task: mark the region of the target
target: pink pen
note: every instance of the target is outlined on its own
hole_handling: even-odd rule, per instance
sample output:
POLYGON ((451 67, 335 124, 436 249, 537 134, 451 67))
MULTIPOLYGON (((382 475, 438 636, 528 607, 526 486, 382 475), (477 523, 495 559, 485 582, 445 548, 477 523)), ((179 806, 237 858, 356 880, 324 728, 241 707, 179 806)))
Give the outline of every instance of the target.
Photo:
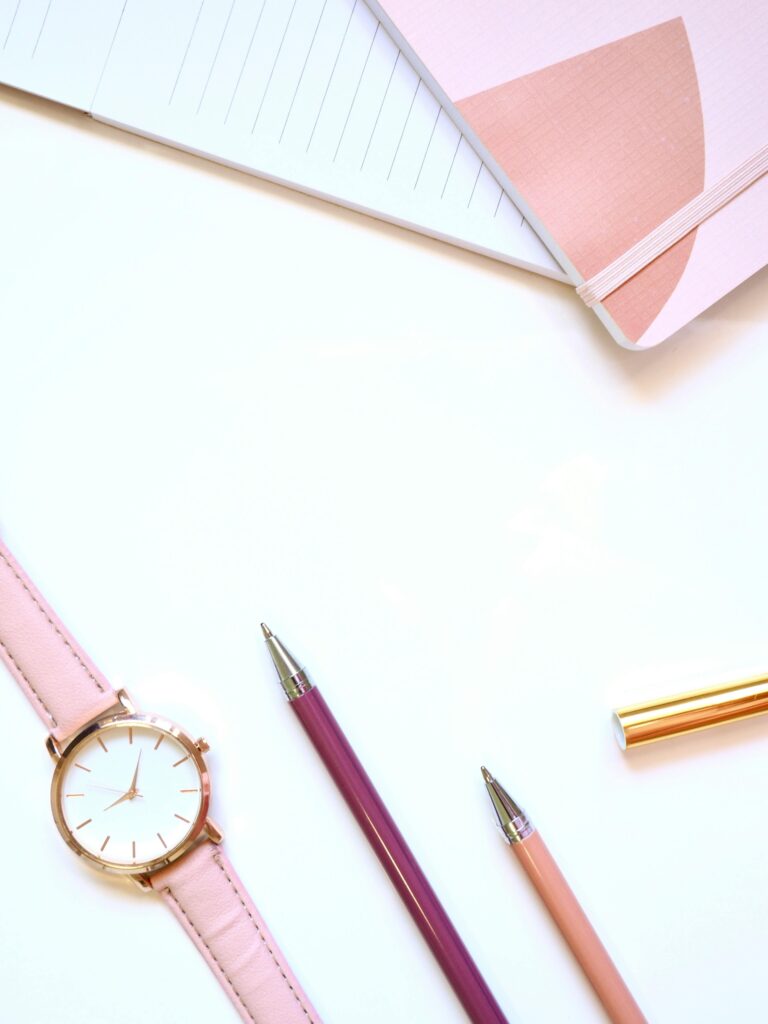
POLYGON ((434 955, 473 1024, 509 1024, 407 844, 320 693, 313 685, 304 670, 263 622, 262 630, 271 656, 290 704, 434 955))
POLYGON ((613 1024, 647 1024, 646 1020, 598 936, 540 836, 523 811, 483 766, 481 770, 503 835, 519 860, 576 958, 613 1024))

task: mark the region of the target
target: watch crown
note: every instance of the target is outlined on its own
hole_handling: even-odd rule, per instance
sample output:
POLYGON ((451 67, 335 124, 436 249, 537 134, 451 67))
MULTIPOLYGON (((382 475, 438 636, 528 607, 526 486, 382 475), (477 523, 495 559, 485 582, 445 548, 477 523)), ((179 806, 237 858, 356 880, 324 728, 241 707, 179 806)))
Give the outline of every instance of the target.
POLYGON ((210 750, 210 746, 208 742, 205 738, 201 737, 196 740, 195 746, 201 753, 205 753, 210 750))

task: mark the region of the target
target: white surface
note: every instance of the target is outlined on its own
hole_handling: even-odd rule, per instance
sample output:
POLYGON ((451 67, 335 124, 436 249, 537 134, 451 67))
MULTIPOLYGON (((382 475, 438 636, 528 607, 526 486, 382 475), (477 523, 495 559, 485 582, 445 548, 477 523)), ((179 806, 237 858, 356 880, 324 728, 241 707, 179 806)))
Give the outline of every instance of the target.
POLYGON ((101 120, 267 178, 419 230, 564 281, 565 274, 400 51, 363 0, 167 0, 80 0, 77 4, 35 0, 0 0, 0 82, 88 111, 101 120))
MULTIPOLYGON (((568 289, 120 133, 7 91, 0 94, 3 204, 0 523, 5 539, 100 666, 141 703, 211 739, 215 816, 226 831, 227 849, 328 1024, 462 1024, 464 1016, 283 701, 257 632, 263 618, 305 658, 510 1017, 525 1024, 599 1021, 594 998, 493 828, 478 766, 484 761, 529 809, 654 1023, 762 1022, 768 896, 764 879, 766 719, 621 756, 610 731, 611 707, 766 665, 766 274, 753 279, 667 345, 645 355, 620 351, 568 289)), ((91 872, 64 847, 49 817, 44 729, 8 677, 0 692, 5 745, 0 791, 6 827, 0 961, 3 1019, 17 1023, 235 1021, 223 994, 173 920, 153 899, 91 872)))

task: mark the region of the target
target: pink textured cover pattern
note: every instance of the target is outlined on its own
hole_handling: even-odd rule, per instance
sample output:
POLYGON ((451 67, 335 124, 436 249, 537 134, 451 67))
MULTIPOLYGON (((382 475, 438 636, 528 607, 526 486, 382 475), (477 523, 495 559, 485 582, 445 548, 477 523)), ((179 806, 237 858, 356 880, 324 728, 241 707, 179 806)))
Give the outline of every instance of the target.
MULTIPOLYGON (((370 0, 445 106, 453 104, 457 121, 578 285, 605 267, 700 192, 708 190, 768 142, 768 23, 759 5, 713 0, 634 0, 621 4, 590 0, 576 8, 551 0, 370 0)), ((597 314, 619 343, 645 348, 660 343, 768 262, 768 175, 754 183, 595 308, 597 314)))
MULTIPOLYGON (((704 185, 704 130, 695 68, 683 20, 678 18, 537 71, 460 101, 457 106, 585 279, 604 268, 699 193, 704 185)), ((684 270, 694 242, 695 230, 615 291, 603 304, 629 341, 638 341, 672 294, 684 270)))
POLYGON ((25 693, 45 725, 58 742, 75 733, 89 720, 105 712, 117 703, 116 693, 57 617, 4 545, 0 544, 0 656, 25 693))
POLYGON ((320 1020, 223 852, 210 842, 204 842, 176 863, 152 876, 152 885, 162 895, 209 965, 247 1024, 320 1024, 320 1020))

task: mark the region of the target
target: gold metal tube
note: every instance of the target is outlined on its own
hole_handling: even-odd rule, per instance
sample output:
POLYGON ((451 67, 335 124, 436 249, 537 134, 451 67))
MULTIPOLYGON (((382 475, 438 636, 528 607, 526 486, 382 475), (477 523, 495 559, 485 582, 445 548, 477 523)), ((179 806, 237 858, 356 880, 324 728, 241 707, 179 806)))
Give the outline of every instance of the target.
POLYGON ((768 712, 768 677, 764 676, 709 688, 704 688, 677 695, 622 708, 614 712, 614 724, 617 741, 623 750, 639 745, 768 712))

